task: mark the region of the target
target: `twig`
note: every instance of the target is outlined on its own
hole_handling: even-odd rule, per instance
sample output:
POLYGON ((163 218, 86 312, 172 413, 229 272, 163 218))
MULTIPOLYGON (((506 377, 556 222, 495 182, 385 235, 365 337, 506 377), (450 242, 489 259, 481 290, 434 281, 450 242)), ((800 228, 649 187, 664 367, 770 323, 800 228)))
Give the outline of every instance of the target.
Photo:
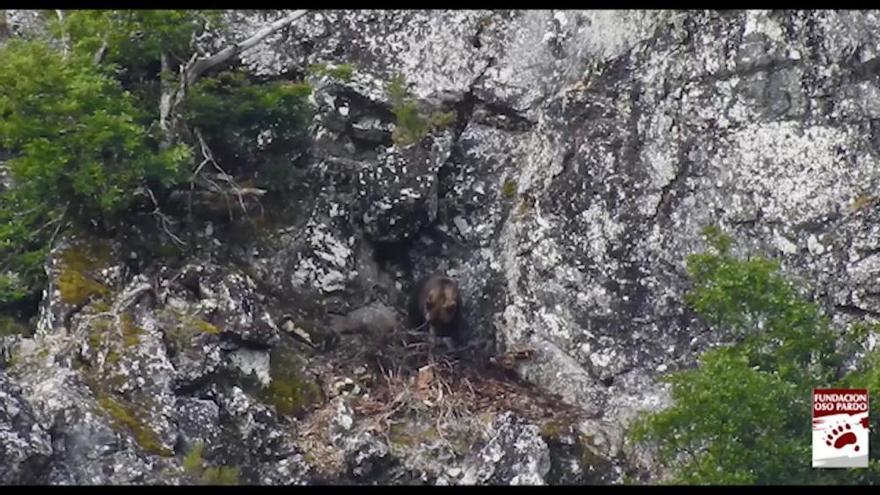
MULTIPOLYGON (((245 215, 249 214, 244 199, 243 189, 235 182, 234 178, 223 169, 216 161, 200 130, 195 127, 194 133, 199 142, 204 159, 197 168, 193 175, 191 182, 191 192, 193 182, 205 165, 210 163, 219 174, 222 179, 228 183, 237 197, 240 206, 245 215)), ((226 196, 228 201, 228 194, 226 190, 206 176, 202 175, 204 179, 213 185, 222 193, 226 196)), ((230 215, 231 220, 233 217, 231 207, 227 205, 230 215)), ((249 188, 249 192, 253 193, 253 190, 249 188)))
POLYGON ((187 65, 185 78, 187 85, 191 85, 206 71, 252 48, 258 44, 271 34, 307 14, 310 10, 297 10, 290 15, 277 21, 262 29, 249 38, 239 43, 234 44, 225 48, 217 53, 209 57, 197 59, 192 63, 187 65))
POLYGON ((173 225, 173 221, 168 216, 161 212, 159 205, 151 189, 147 187, 146 190, 154 206, 154 211, 151 213, 158 219, 161 226, 167 235, 176 243, 180 246, 184 246, 187 244, 173 233, 168 226, 173 225))
POLYGON ((101 45, 94 55, 93 58, 93 65, 99 65, 103 59, 104 56, 108 48, 108 44, 105 38, 101 45))
POLYGON ((60 9, 55 9, 55 12, 58 18, 59 22, 60 29, 62 30, 62 37, 61 41, 62 45, 62 57, 67 60, 70 50, 70 40, 69 35, 64 25, 64 20, 65 20, 63 11, 60 9))
MULTIPOLYGON (((162 77, 160 104, 160 125, 165 135, 161 145, 164 150, 173 143, 175 135, 174 131, 178 117, 176 111, 185 98, 187 90, 208 70, 226 62, 232 58, 254 47, 271 34, 307 14, 309 10, 298 10, 262 29, 244 41, 228 46, 212 56, 200 57, 199 51, 195 50, 188 62, 180 66, 180 81, 178 89, 172 89, 171 85, 166 76, 162 77)), ((162 53, 162 73, 170 69, 170 61, 167 54, 162 53)))
POLYGON ((68 202, 62 215, 58 220, 58 224, 49 240, 49 246, 53 245, 60 231, 65 224, 64 220, 65 220, 69 211, 70 203, 68 202))

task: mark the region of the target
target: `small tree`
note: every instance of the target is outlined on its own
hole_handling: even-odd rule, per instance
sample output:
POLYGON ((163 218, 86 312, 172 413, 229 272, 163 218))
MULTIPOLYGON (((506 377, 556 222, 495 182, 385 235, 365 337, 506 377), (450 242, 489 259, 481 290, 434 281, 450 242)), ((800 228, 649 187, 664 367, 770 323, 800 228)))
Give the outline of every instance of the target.
MULTIPOLYGON (((835 337, 818 306, 804 299, 791 284, 780 275, 778 264, 762 257, 739 259, 730 254, 730 239, 714 227, 704 231, 713 251, 688 256, 688 271, 695 285, 686 297, 687 301, 710 325, 729 331, 734 343, 704 352, 697 368, 669 374, 666 378, 671 384, 674 404, 670 409, 647 415, 631 431, 636 441, 651 440, 657 441, 661 461, 675 471, 674 482, 700 484, 757 484, 842 482, 877 477, 875 472, 838 472, 811 469, 811 392, 814 387, 828 387, 842 383, 836 379, 842 357, 835 352, 835 337)), ((843 380, 874 384, 877 373, 863 373, 843 380)))
MULTIPOLYGON (((279 83, 252 84, 238 72, 231 77, 216 77, 210 74, 271 34, 307 14, 304 10, 295 11, 240 42, 233 43, 213 54, 205 53, 197 40, 222 24, 222 13, 215 11, 153 11, 149 10, 57 11, 47 13, 53 38, 44 40, 10 40, 0 48, 0 147, 12 157, 6 163, 13 185, 0 193, 0 305, 22 299, 38 290, 42 284, 40 265, 55 236, 71 223, 104 227, 115 226, 133 205, 142 200, 152 203, 153 213, 174 241, 184 242, 168 228, 175 222, 161 211, 163 193, 184 186, 191 192, 205 183, 215 193, 242 196, 246 192, 212 155, 209 140, 225 141, 236 132, 244 143, 266 128, 290 135, 304 126, 306 85, 279 83), (215 179, 197 180, 208 172, 224 176, 222 183, 215 179), (218 112, 223 112, 224 126, 218 126, 218 112)), ((0 30, 6 25, 0 11, 0 30)))

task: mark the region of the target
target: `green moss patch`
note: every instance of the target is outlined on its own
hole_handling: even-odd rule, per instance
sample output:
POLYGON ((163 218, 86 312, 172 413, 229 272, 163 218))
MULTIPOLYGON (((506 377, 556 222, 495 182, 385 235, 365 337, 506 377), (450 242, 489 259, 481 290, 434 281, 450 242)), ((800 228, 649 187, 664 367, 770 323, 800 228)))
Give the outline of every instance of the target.
POLYGON ((191 324, 194 329, 200 332, 212 335, 218 335, 221 333, 220 329, 216 326, 206 321, 199 319, 193 319, 191 324))
POLYGON ((157 434, 149 428, 137 414, 132 406, 126 404, 121 401, 106 394, 101 394, 98 398, 98 402, 101 407, 108 415, 117 429, 127 431, 131 433, 139 445, 147 452, 151 454, 163 456, 170 456, 174 454, 162 445, 157 434))
POLYGON ((299 364, 294 360, 290 350, 282 350, 276 346, 270 357, 270 371, 271 383, 259 392, 262 400, 276 407, 276 412, 282 415, 299 416, 311 406, 323 401, 323 392, 318 384, 305 378, 301 372, 299 364))
POLYGON ((126 313, 121 316, 123 340, 123 345, 127 348, 136 346, 140 341, 140 337, 144 332, 144 330, 134 325, 131 315, 126 313))
POLYGON ((516 196, 517 192, 517 185, 515 181, 511 179, 506 179, 501 188, 501 194, 503 198, 508 199, 512 199, 516 196))
POLYGON ((4 315, 0 315, 0 337, 15 335, 21 335, 28 334, 30 331, 29 327, 14 317, 4 315))
POLYGON ((109 247, 103 244, 96 243, 91 245, 71 247, 60 254, 60 272, 58 280, 58 286, 63 302, 75 305, 81 305, 96 296, 106 296, 111 291, 104 285, 96 280, 95 273, 108 264, 110 257, 109 247))
POLYGON ((392 141, 399 146, 407 146, 421 141, 427 134, 433 130, 445 128, 455 123, 457 117, 455 112, 433 112, 427 118, 421 114, 418 104, 408 97, 407 85, 402 76, 398 75, 391 79, 387 86, 387 90, 392 106, 392 111, 395 116, 395 128, 392 134, 392 141))
POLYGON ((204 444, 200 442, 196 444, 190 452, 184 457, 183 464, 184 472, 192 478, 196 479, 207 485, 236 485, 240 484, 239 477, 240 468, 236 466, 223 466, 205 467, 203 458, 204 444))
POLYGON ((223 330, 215 325, 196 316, 183 313, 183 312, 168 309, 163 311, 161 315, 163 330, 165 336, 166 342, 179 352, 191 347, 194 340, 201 335, 217 335, 221 334, 223 330))
POLYGON ((331 78, 347 82, 352 79, 355 68, 354 64, 347 63, 336 65, 331 67, 324 63, 316 64, 309 67, 309 72, 318 76, 327 76, 331 78))

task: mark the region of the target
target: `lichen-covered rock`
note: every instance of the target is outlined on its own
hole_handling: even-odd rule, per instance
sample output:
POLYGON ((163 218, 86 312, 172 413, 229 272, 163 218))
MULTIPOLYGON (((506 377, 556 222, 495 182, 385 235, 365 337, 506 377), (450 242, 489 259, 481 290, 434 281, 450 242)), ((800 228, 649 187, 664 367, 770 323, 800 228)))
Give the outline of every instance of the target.
POLYGON ((546 476, 550 468, 550 459, 547 445, 541 437, 537 426, 525 424, 511 413, 505 413, 495 418, 491 427, 492 439, 464 463, 466 468, 460 482, 464 484, 496 484, 529 485, 544 484, 546 476))
POLYGON ((45 483, 50 460, 53 450, 49 432, 42 428, 34 416, 30 406, 24 399, 14 382, 0 372, 0 481, 4 484, 38 484, 45 483))
POLYGON ((374 477, 378 474, 382 475, 386 471, 385 466, 388 460, 388 448, 384 441, 371 434, 364 432, 357 436, 347 440, 345 448, 346 454, 345 460, 350 474, 354 480, 364 480, 374 477))
POLYGON ((441 136, 402 149, 388 148, 379 156, 377 165, 363 168, 358 178, 361 199, 364 211, 362 219, 365 233, 371 240, 378 242, 399 242, 411 239, 423 228, 433 222, 437 215, 437 172, 449 156, 451 140, 446 136, 441 136))
POLYGON ((177 411, 177 421, 181 439, 188 450, 193 448, 199 444, 206 445, 215 445, 220 439, 220 412, 219 407, 214 401, 189 397, 181 397, 176 400, 175 407, 177 411))
POLYGON ((278 328, 272 317, 261 304, 261 297, 256 290, 256 285, 249 275, 222 269, 215 266, 200 266, 193 267, 197 294, 199 298, 197 306, 201 313, 214 315, 210 321, 201 325, 205 333, 212 333, 210 326, 216 327, 216 331, 234 334, 242 341, 259 345, 271 345, 279 339, 278 328))
POLYGON ((257 468, 257 473, 255 476, 256 483, 263 485, 301 485, 308 484, 310 473, 309 466, 301 454, 296 454, 289 457, 276 461, 264 463, 257 468))

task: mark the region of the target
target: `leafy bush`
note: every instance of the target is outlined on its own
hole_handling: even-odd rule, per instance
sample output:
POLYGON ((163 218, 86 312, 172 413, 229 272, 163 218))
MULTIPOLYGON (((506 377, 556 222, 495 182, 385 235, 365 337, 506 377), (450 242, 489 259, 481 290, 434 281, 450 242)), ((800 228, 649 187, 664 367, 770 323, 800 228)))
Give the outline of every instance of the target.
POLYGON ((0 50, 0 146, 13 155, 6 163, 14 184, 0 197, 0 272, 14 272, 0 279, 0 297, 7 301, 21 298, 34 288, 47 242, 60 222, 68 218, 101 222, 110 220, 130 204, 135 190, 148 181, 169 185, 180 182, 190 162, 189 150, 181 145, 159 152, 154 138, 148 131, 149 116, 136 106, 131 96, 113 79, 92 64, 71 62, 43 42, 11 40, 0 50))
MULTIPOLYGON (((187 132, 198 125, 207 141, 221 149, 236 165, 223 168, 235 174, 241 156, 258 151, 254 143, 268 130, 275 150, 291 146, 308 123, 306 100, 310 90, 306 85, 281 82, 258 84, 233 71, 204 75, 184 100, 184 120, 180 145, 160 147, 159 99, 161 84, 177 84, 177 68, 191 58, 191 41, 221 21, 220 11, 119 10, 67 11, 61 21, 48 12, 53 40, 11 40, 0 49, 0 147, 12 157, 6 163, 13 185, 0 192, 0 306, 17 303, 38 293, 44 282, 41 266, 52 241, 66 225, 113 227, 121 224, 126 214, 147 188, 161 201, 173 189, 189 182, 194 168, 193 151, 198 143, 187 132), (167 72, 161 72, 163 55, 167 72)), ((332 73, 344 76, 347 70, 342 66, 332 73)))
MULTIPOLYGON (((695 286, 686 297, 688 302, 708 323, 731 332, 735 343, 704 352, 697 368, 673 373, 665 377, 671 384, 674 404, 671 408, 644 416, 631 431, 637 441, 650 439, 658 442, 660 460, 675 472, 674 482, 701 484, 763 484, 850 481, 867 473, 833 472, 811 469, 811 392, 813 387, 830 387, 842 383, 835 379, 841 360, 835 349, 834 334, 817 306, 807 301, 780 275, 777 263, 762 257, 739 259, 730 254, 730 238, 711 227, 704 232, 714 251, 689 256, 687 265, 695 286)), ((877 382, 877 371, 864 375, 861 384, 877 382)), ((843 380, 855 385, 858 380, 851 376, 843 380)))
POLYGON ((312 90, 308 84, 279 81, 262 84, 254 84, 241 72, 226 71, 197 82, 191 90, 186 103, 188 119, 193 126, 197 127, 210 136, 212 145, 228 147, 228 154, 257 156, 261 133, 268 132, 276 149, 285 147, 292 141, 301 136, 311 117, 307 100, 312 90))
POLYGON ((315 64, 309 67, 309 72, 318 76, 324 76, 343 81, 350 81, 353 77, 355 66, 352 64, 341 64, 330 67, 326 64, 323 63, 319 64, 315 64))

